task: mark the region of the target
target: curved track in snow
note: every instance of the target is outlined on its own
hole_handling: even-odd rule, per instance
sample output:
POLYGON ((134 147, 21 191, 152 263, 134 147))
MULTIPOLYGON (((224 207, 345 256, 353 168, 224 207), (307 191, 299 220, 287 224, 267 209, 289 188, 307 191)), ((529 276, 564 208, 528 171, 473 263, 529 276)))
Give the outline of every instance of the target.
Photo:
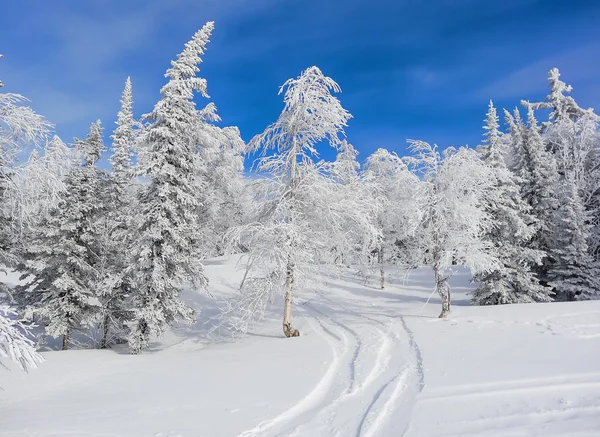
POLYGON ((420 353, 413 336, 400 315, 372 314, 370 302, 365 298, 358 298, 342 289, 333 287, 327 296, 320 295, 301 306, 303 316, 308 322, 314 332, 330 345, 333 357, 320 381, 310 392, 289 409, 242 433, 238 437, 315 436, 357 437, 402 436, 410 425, 411 413, 414 402, 423 385, 423 376, 420 353))

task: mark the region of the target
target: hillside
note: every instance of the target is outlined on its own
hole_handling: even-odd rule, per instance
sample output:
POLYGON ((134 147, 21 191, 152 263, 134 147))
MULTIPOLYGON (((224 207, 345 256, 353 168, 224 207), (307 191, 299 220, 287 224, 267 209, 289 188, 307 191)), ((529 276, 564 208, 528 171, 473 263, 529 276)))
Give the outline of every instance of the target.
POLYGON ((391 275, 387 290, 378 290, 348 272, 345 278, 326 278, 319 292, 300 295, 293 316, 302 336, 285 340, 280 331, 280 302, 273 306, 266 320, 244 339, 234 340, 211 331, 223 297, 234 296, 243 273, 236 265, 236 259, 218 258, 206 263, 215 300, 197 291, 187 291, 185 300, 203 311, 196 326, 178 326, 139 356, 128 355, 125 350, 95 350, 45 351, 46 362, 28 374, 13 368, 0 370, 0 435, 8 437, 95 436, 227 437, 232 436, 382 437, 489 436, 600 436, 600 301, 479 307, 468 306, 469 274, 459 269, 452 279, 454 306, 449 319, 438 319, 440 300, 433 295, 430 271, 416 270, 405 279, 402 275, 391 275))

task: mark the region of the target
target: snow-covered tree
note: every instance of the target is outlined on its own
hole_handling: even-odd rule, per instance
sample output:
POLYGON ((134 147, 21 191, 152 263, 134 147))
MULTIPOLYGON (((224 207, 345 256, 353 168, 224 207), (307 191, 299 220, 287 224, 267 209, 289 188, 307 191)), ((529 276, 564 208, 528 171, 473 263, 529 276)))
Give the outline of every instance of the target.
MULTIPOLYGON (((534 110, 541 109, 550 109, 549 120, 558 122, 570 120, 573 121, 582 116, 585 112, 575 101, 572 97, 568 95, 572 90, 572 86, 568 85, 560 79, 560 71, 556 68, 549 70, 548 78, 551 91, 544 102, 530 104, 534 110)), ((529 102, 522 101, 527 106, 529 102)))
POLYGON ((332 167, 332 175, 338 183, 348 186, 358 184, 360 177, 359 171, 361 166, 357 160, 358 152, 345 138, 341 143, 334 163, 332 167))
POLYGON ((30 312, 47 322, 46 333, 53 337, 62 336, 62 348, 67 350, 73 330, 89 328, 95 324, 99 315, 98 286, 100 279, 98 266, 101 260, 99 245, 101 230, 96 225, 97 217, 104 213, 104 205, 102 201, 102 189, 104 174, 96 164, 104 148, 102 140, 102 129, 99 121, 92 124, 87 139, 75 141, 78 152, 82 159, 82 165, 72 170, 65 180, 66 192, 54 210, 33 229, 23 253, 24 262, 18 267, 26 281, 25 285, 17 287, 17 301, 30 312))
POLYGON ((132 85, 130 77, 127 77, 121 100, 121 107, 116 120, 117 127, 111 137, 112 141, 112 154, 110 161, 112 168, 111 177, 115 190, 120 193, 125 192, 130 183, 132 177, 131 168, 131 162, 133 151, 133 145, 137 134, 136 123, 133 113, 133 104, 132 85))
POLYGON ((383 203, 383 199, 371 198, 371 193, 360 172, 360 165, 357 160, 358 153, 355 148, 344 138, 339 147, 335 160, 331 165, 330 176, 337 185, 336 193, 337 197, 335 202, 339 205, 347 204, 349 208, 357 208, 357 213, 352 219, 339 222, 340 234, 348 236, 341 245, 335 240, 331 249, 336 264, 341 267, 348 267, 352 265, 361 267, 368 264, 371 260, 374 247, 370 246, 372 237, 371 230, 377 214, 383 203))
POLYGON ((133 314, 128 341, 132 352, 139 353, 153 335, 160 335, 167 325, 178 319, 193 322, 194 311, 183 303, 179 297, 184 281, 189 281, 199 287, 204 287, 208 284, 201 262, 194 257, 196 241, 198 203, 195 182, 197 166, 196 133, 198 112, 193 101, 195 91, 207 97, 205 79, 196 76, 199 71, 198 67, 214 26, 214 22, 209 22, 196 33, 166 72, 168 82, 161 90, 161 98, 151 113, 144 116, 151 124, 144 129, 139 139, 139 149, 143 151, 140 162, 136 168, 136 174, 148 179, 149 183, 141 188, 138 198, 139 222, 137 229, 138 238, 133 249, 134 256, 131 268, 134 288, 131 293, 131 306, 133 314))
POLYGON ((373 202, 383 202, 375 219, 376 225, 380 231, 380 240, 375 248, 376 259, 380 274, 380 288, 385 289, 385 276, 384 263, 391 261, 404 265, 413 265, 412 254, 407 246, 410 242, 415 220, 417 216, 416 204, 414 198, 419 180, 414 174, 410 172, 405 162, 396 154, 380 148, 367 158, 363 174, 364 184, 373 202))
POLYGON ((76 150, 64 144, 56 134, 45 146, 44 153, 41 157, 35 149, 31 154, 29 160, 16 168, 12 178, 12 189, 16 194, 10 197, 12 214, 19 219, 21 228, 35 224, 45 217, 58 203, 66 191, 65 179, 71 170, 79 164, 76 150))
POLYGON ((495 106, 490 102, 485 125, 485 145, 479 149, 484 163, 490 167, 493 179, 493 188, 484 202, 493 223, 485 237, 494 248, 494 252, 498 258, 496 268, 487 271, 476 277, 480 284, 472 294, 473 304, 484 305, 549 301, 550 288, 540 285, 532 270, 532 266, 539 264, 544 254, 527 246, 536 231, 535 222, 530 213, 531 207, 522 199, 518 184, 519 180, 507 167, 504 157, 503 145, 495 106))
POLYGON ((542 264, 536 268, 540 281, 547 282, 547 273, 550 265, 553 261, 553 252, 556 245, 552 236, 554 213, 558 205, 556 191, 558 184, 558 176, 556 159, 546 148, 540 129, 534 114, 533 106, 527 105, 528 114, 527 118, 528 126, 523 132, 523 140, 526 155, 524 159, 528 168, 529 179, 523 180, 521 192, 523 199, 532 207, 531 212, 537 223, 537 231, 532 240, 531 248, 545 253, 542 264))
MULTIPOLYGON (((327 143, 337 150, 341 146, 344 127, 351 116, 332 93, 341 91, 337 83, 325 75, 316 67, 310 67, 297 78, 288 80, 280 89, 284 96, 285 106, 277 121, 250 142, 250 150, 262 152, 256 171, 269 177, 259 182, 255 201, 254 222, 233 230, 233 245, 242 244, 249 249, 248 260, 249 269, 238 299, 233 301, 231 311, 235 312, 235 328, 245 332, 252 322, 263 315, 267 304, 276 293, 283 290, 284 298, 283 331, 286 337, 298 336, 300 332, 292 326, 291 314, 293 294, 305 290, 310 279, 314 277, 319 266, 331 266, 335 264, 336 252, 330 249, 335 246, 343 253, 348 252, 342 246, 352 243, 344 232, 348 220, 359 222, 365 218, 363 205, 358 199, 343 199, 341 186, 332 175, 332 163, 314 160, 318 157, 317 144, 327 143)), ((372 226, 370 235, 366 231, 363 239, 373 241, 378 234, 372 226)))
MULTIPOLYGON (((9 93, 0 93, 0 263, 6 266, 14 265, 17 260, 12 254, 12 250, 15 223, 20 224, 24 222, 19 213, 23 209, 13 207, 19 204, 21 184, 15 184, 13 167, 15 163, 15 157, 31 144, 36 145, 42 144, 47 137, 52 125, 30 108, 24 105, 27 100, 21 95, 9 93)), ((27 327, 14 319, 15 313, 7 307, 1 307, 0 312, 0 356, 10 358, 23 368, 34 367, 41 361, 41 357, 36 353, 32 343, 22 333, 27 331, 27 327)), ((1 283, 1 293, 6 286, 1 283)), ((4 87, 2 81, 0 81, 0 88, 4 87)))
MULTIPOLYGON (((13 265, 16 261, 10 250, 14 243, 15 230, 23 224, 25 220, 22 216, 26 209, 22 207, 22 186, 15 179, 16 158, 27 148, 44 144, 52 126, 44 117, 34 112, 30 107, 26 106, 28 99, 18 94, 0 92, 0 197, 1 201, 0 206, 0 263, 8 266, 13 265)), ((0 88, 4 87, 0 80, 0 88)))
POLYGON ((0 357, 8 358, 15 362, 23 370, 35 368, 44 361, 42 356, 36 352, 33 342, 27 336, 30 330, 30 326, 24 324, 16 318, 17 313, 6 306, 0 306, 0 357))
POLYGON ((215 106, 211 103, 202 111, 197 130, 198 157, 198 167, 195 182, 198 188, 198 235, 200 256, 218 256, 224 253, 226 243, 224 239, 228 230, 243 223, 244 219, 244 182, 243 177, 245 144, 237 127, 229 127, 221 128, 210 123, 220 120, 215 111, 215 106))
POLYGON ((103 313, 100 329, 100 348, 104 348, 123 337, 125 324, 131 314, 128 302, 131 289, 130 272, 128 268, 130 252, 135 235, 132 231, 132 218, 135 205, 132 189, 133 174, 131 161, 134 143, 137 133, 137 124, 133 115, 132 83, 128 76, 126 81, 116 122, 117 126, 112 136, 112 154, 109 160, 113 169, 106 184, 105 200, 107 204, 107 213, 100 218, 98 224, 104 231, 101 241, 102 263, 100 267, 103 273, 99 293, 103 313))
POLYGON ((451 266, 455 264, 465 265, 476 275, 483 274, 498 268, 497 255, 492 245, 484 237, 493 225, 492 217, 486 209, 484 203, 494 188, 494 178, 491 169, 481 161, 476 151, 464 147, 459 149, 448 148, 442 157, 436 147, 421 141, 410 141, 411 157, 406 158, 416 175, 421 177, 420 187, 415 196, 420 216, 414 231, 413 249, 425 265, 429 266, 433 269, 435 280, 435 288, 442 300, 441 319, 448 316, 451 305, 451 295, 448 280, 451 275, 451 266))
POLYGON ((559 191, 559 207, 555 212, 555 228, 552 235, 555 240, 555 248, 553 252, 554 261, 548 273, 551 286, 555 289, 557 300, 568 301, 578 299, 600 299, 600 269, 593 259, 588 250, 589 230, 589 222, 576 184, 572 177, 567 177, 561 184, 559 191))
POLYGON ((581 108, 569 94, 573 88, 560 80, 560 75, 557 69, 552 69, 549 74, 550 93, 543 102, 531 104, 533 109, 550 109, 549 120, 543 124, 543 137, 548 149, 552 152, 556 160, 560 180, 570 178, 575 184, 589 220, 594 224, 593 231, 588 242, 590 253, 596 257, 600 250, 600 198, 600 138, 599 125, 600 119, 591 108, 585 110, 581 108))

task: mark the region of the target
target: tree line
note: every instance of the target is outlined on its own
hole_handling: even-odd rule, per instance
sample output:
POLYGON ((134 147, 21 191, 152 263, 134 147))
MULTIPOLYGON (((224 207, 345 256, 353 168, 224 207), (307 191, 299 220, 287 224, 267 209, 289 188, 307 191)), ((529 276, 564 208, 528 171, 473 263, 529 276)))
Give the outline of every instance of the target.
POLYGON ((246 269, 239 295, 227 301, 222 321, 241 334, 263 317, 268 303, 283 294, 283 332, 288 338, 301 335, 291 322, 295 292, 321 287, 317 273, 325 269, 330 273, 349 268, 377 272, 379 288, 386 287, 385 265, 405 269, 428 266, 433 270, 435 288, 443 301, 440 317, 447 317, 451 308, 450 278, 453 264, 469 267, 478 286, 471 294, 473 304, 482 305, 599 299, 600 195, 599 117, 590 109, 579 108, 556 68, 549 72, 550 93, 541 103, 522 101, 522 108, 504 112, 504 130, 492 101, 485 120, 483 144, 476 148, 460 147, 441 150, 435 145, 409 139, 409 156, 403 157, 381 148, 359 164, 356 149, 349 143, 344 130, 352 117, 336 96, 341 90, 337 83, 312 66, 280 87, 285 105, 278 119, 245 145, 236 127, 220 127, 215 104, 196 108, 195 96, 207 98, 207 82, 197 74, 215 23, 209 22, 194 35, 166 72, 167 81, 153 110, 138 120, 134 117, 132 82, 127 78, 110 147, 111 172, 97 166, 106 149, 101 121, 92 123, 88 135, 68 145, 51 133, 52 125, 30 109, 21 95, 0 92, 0 194, 0 263, 21 273, 22 285, 0 290, 0 354, 32 368, 41 360, 26 333, 33 322, 43 327, 44 335, 61 339, 63 350, 75 346, 83 334, 102 348, 126 342, 132 353, 138 353, 176 321, 193 322, 198 315, 179 298, 184 285, 210 291, 202 260, 227 253, 244 253, 246 269), (244 155, 258 156, 252 178, 244 177, 244 155), (318 149, 330 146, 338 153, 334 161, 321 160, 318 149), (32 144, 36 148, 24 164, 17 157, 32 144), (548 118, 540 124, 535 116, 541 112, 548 118))

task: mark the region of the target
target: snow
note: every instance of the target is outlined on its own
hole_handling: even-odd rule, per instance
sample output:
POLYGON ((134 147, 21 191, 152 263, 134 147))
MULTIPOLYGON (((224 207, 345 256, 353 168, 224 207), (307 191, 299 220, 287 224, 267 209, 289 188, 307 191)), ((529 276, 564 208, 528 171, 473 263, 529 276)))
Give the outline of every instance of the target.
POLYGON ((201 292, 189 291, 183 296, 189 305, 204 309, 196 325, 178 325, 140 355, 128 355, 124 349, 52 351, 42 352, 47 361, 27 374, 13 366, 0 371, 0 436, 89 436, 238 437, 301 436, 377 437, 494 436, 599 436, 600 426, 600 301, 470 307, 466 292, 474 288, 467 271, 459 268, 450 281, 454 305, 448 320, 438 319, 440 300, 432 292, 433 277, 428 269, 413 270, 406 280, 402 274, 391 275, 386 290, 375 289, 376 277, 369 284, 349 272, 341 278, 324 277, 319 292, 299 294, 293 310, 294 325, 302 332, 299 338, 285 339, 281 332, 281 301, 271 307, 265 320, 244 339, 210 341, 210 334, 221 300, 235 295, 243 274, 242 266, 236 266, 237 257, 209 260, 206 268, 214 301, 201 292))

